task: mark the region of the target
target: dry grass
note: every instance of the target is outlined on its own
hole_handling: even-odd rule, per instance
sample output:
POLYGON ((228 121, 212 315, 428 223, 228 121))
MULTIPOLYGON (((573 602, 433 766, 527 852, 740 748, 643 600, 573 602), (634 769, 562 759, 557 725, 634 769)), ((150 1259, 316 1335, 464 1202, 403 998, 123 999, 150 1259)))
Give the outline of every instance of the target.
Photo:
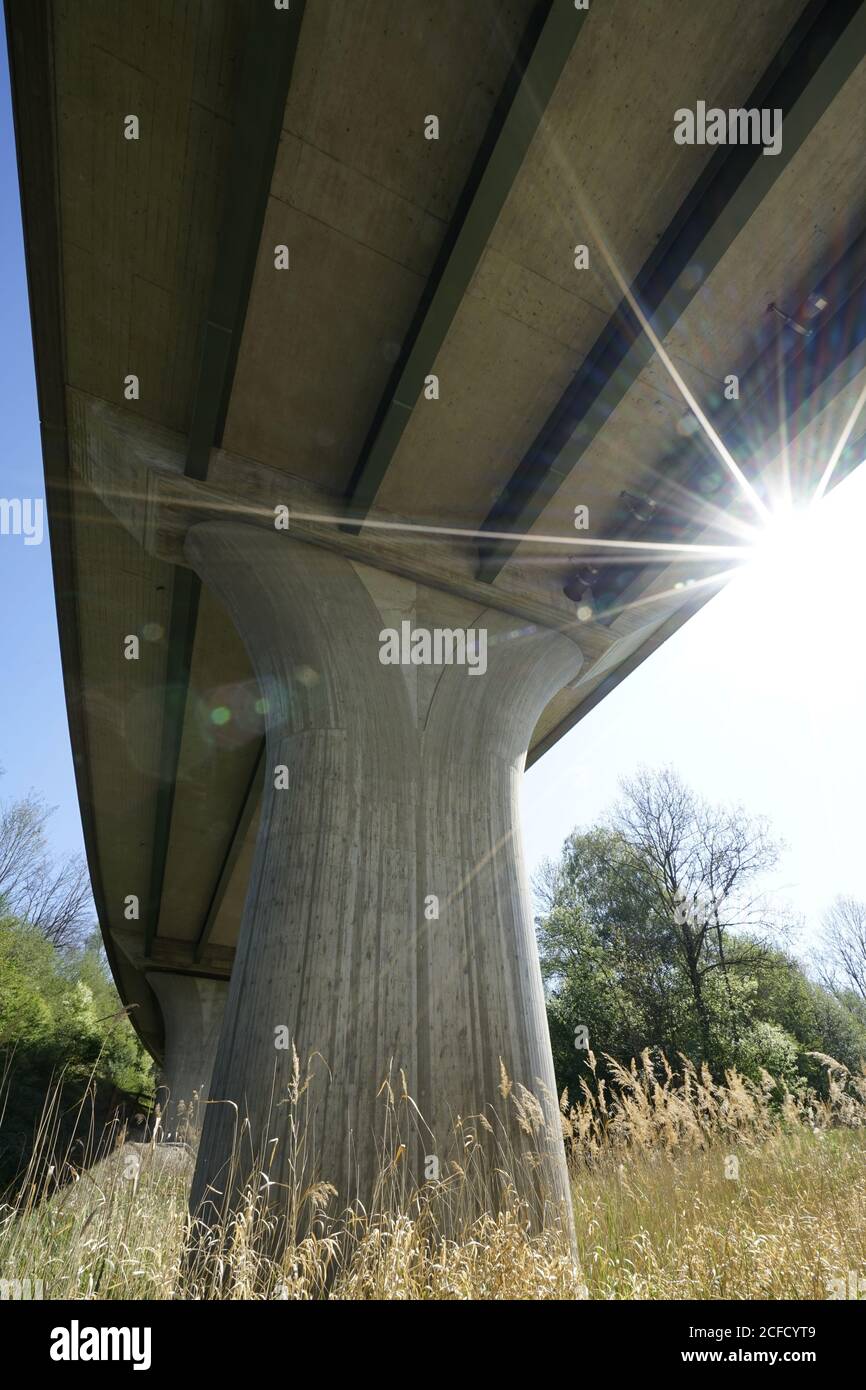
POLYGON ((585 1173, 575 1184, 575 1207, 581 1259, 591 1299, 826 1299, 830 1280, 847 1277, 849 1269, 866 1275, 866 1131, 800 1131, 774 1134, 759 1147, 717 1144, 703 1151, 636 1152, 629 1162, 585 1173), (726 1158, 739 1156, 739 1180, 725 1178, 726 1158))
MULTIPOLYGON (((768 1076, 755 1086, 733 1073, 719 1086, 687 1065, 677 1075, 645 1054, 629 1071, 613 1071, 614 1089, 589 1083, 575 1105, 563 1100, 563 1123, 574 1174, 574 1201, 583 1277, 579 1277, 557 1231, 533 1233, 526 1210, 498 1164, 497 1214, 477 1216, 484 1120, 460 1127, 465 1166, 412 1192, 394 1178, 400 1164, 385 1162, 375 1208, 333 1214, 333 1189, 321 1182, 305 1184, 299 1162, 292 1194, 294 1236, 280 1261, 263 1257, 261 1235, 272 1219, 260 1194, 268 1189, 261 1176, 250 1185, 240 1212, 204 1236, 204 1258, 184 1261, 189 1235, 186 1205, 191 1157, 182 1149, 124 1143, 69 1185, 54 1191, 65 1159, 50 1158, 51 1105, 42 1126, 43 1139, 16 1202, 0 1209, 0 1279, 42 1280, 45 1298, 122 1299, 209 1298, 252 1299, 571 1299, 581 1295, 584 1278, 593 1298, 825 1298, 828 1280, 866 1272, 866 1078, 850 1076, 829 1059, 830 1095, 826 1101, 784 1093, 768 1076)), ((303 1127, 298 1124, 296 1161, 304 1150, 303 1127)))
POLYGON ((618 1091, 614 1098, 587 1088, 578 1107, 565 1106, 574 1158, 574 1201, 581 1263, 591 1299, 826 1299, 831 1280, 866 1275, 866 1076, 854 1076, 827 1057, 828 1099, 792 1096, 766 1075, 756 1085, 731 1072, 722 1087, 686 1063, 677 1087, 663 1058, 658 1069, 646 1053, 628 1072, 615 1071, 618 1091))

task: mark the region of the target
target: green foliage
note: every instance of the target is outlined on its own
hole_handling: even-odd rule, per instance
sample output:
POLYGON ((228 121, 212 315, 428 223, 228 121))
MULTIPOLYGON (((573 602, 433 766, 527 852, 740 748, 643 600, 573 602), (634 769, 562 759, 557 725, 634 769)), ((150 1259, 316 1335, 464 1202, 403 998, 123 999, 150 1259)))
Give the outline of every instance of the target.
POLYGON ((12 1179, 25 1158, 46 1097, 62 1075, 65 1101, 70 1112, 92 1082, 107 1105, 116 1090, 135 1094, 152 1090, 152 1063, 139 1042, 123 1010, 104 957, 98 932, 94 932, 81 949, 59 951, 34 927, 8 916, 0 918, 0 1075, 5 1110, 0 1151, 0 1188, 12 1179))
POLYGON ((735 1047, 735 1064, 739 1072, 752 1080, 759 1081, 761 1070, 765 1071, 778 1080, 783 1081, 792 1089, 799 1084, 798 1070, 799 1050, 797 1040, 776 1023, 758 1020, 753 1022, 739 1039, 735 1047))
POLYGON ((809 979, 793 957, 746 930, 721 929, 707 934, 699 961, 703 1019, 699 1015, 689 965, 674 921, 665 916, 653 887, 653 866, 619 829, 599 827, 568 837, 558 863, 545 865, 535 886, 545 909, 536 924, 557 1082, 577 1095, 586 1053, 575 1046, 575 1030, 585 1026, 593 1053, 610 1055, 625 1066, 646 1048, 660 1047, 670 1058, 682 1053, 696 1063, 707 1062, 718 1078, 730 1066, 755 1079, 762 1068, 798 1090, 806 1081, 820 1091, 826 1086, 826 1072, 810 1052, 828 1053, 856 1073, 866 1053, 866 1012, 854 997, 836 997, 809 979))
POLYGON ((0 919, 0 1050, 14 1044, 25 1046, 41 1042, 49 1036, 60 1003, 56 986, 54 949, 35 928, 9 917, 0 919))

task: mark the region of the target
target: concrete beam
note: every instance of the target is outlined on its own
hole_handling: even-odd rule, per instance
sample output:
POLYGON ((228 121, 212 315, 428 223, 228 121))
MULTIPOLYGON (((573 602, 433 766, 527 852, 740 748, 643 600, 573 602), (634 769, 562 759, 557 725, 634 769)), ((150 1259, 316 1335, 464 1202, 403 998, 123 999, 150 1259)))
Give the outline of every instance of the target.
MULTIPOLYGON (((576 641, 589 660, 602 655, 611 642, 607 633, 575 621, 572 605, 560 595, 540 594, 527 586, 521 588, 491 587, 473 577, 451 536, 418 539, 412 531, 366 530, 361 538, 348 533, 350 512, 308 484, 302 484, 242 455, 215 450, 206 483, 183 475, 179 437, 137 421, 132 430, 119 409, 74 393, 82 475, 108 509, 150 554, 173 565, 187 565, 184 544, 190 528, 215 517, 240 518, 270 534, 274 532, 274 509, 278 504, 290 506, 292 535, 312 545, 332 548, 351 559, 460 597, 481 607, 491 606, 524 621, 558 629, 576 641)), ((563 554, 573 547, 573 539, 562 539, 563 554)))
POLYGON ((243 60, 230 167, 225 195, 219 250, 207 315, 202 331, 199 372, 188 443, 186 472, 193 477, 206 478, 211 448, 221 441, 274 168, 288 92, 304 14, 305 0, 296 0, 290 8, 264 4, 254 6, 243 60))
POLYGON ((140 934, 128 930, 114 929, 112 936, 114 946, 119 949, 120 956, 141 971, 167 971, 228 980, 233 966, 235 952, 232 947, 215 946, 208 943, 198 950, 195 942, 173 938, 158 937, 152 944, 149 954, 145 955, 144 940, 140 934))
MULTIPOLYGON (((813 129, 866 53, 866 9, 860 0, 829 4, 812 1, 744 107, 775 107, 783 111, 784 139, 781 153, 767 159, 759 146, 728 146, 719 149, 636 278, 630 290, 660 339, 664 340, 813 129), (690 265, 700 266, 700 277, 683 275, 690 265)), ((479 576, 492 584, 563 483, 654 355, 654 348, 628 298, 623 299, 481 525, 496 536, 479 545, 479 576)))
POLYGON ((442 346, 487 245, 490 236, 588 12, 560 0, 537 6, 496 108, 390 378, 349 483, 347 494, 354 521, 360 522, 372 504, 438 352, 442 346))
MULTIPOLYGON (((205 479, 212 447, 221 442, 287 98, 306 0, 297 0, 290 11, 262 3, 254 7, 243 60, 231 159, 217 259, 207 317, 202 327, 199 373, 192 409, 184 472, 192 478, 205 479)), ((186 570, 176 571, 173 584, 159 782, 156 801, 149 907, 146 922, 146 947, 149 955, 158 928, 171 832, 171 822, 198 612, 199 586, 196 575, 186 570)))
POLYGON ((208 1108, 191 1201, 194 1212, 215 1189, 233 1206, 255 1162, 273 1139, 273 1201, 278 1202, 292 1143, 285 1096, 292 1077, 292 1045, 316 1074, 304 1097, 305 1123, 315 1135, 316 1175, 337 1185, 336 1208, 353 1198, 373 1201, 384 1118, 380 1084, 388 1074, 399 1093, 401 1069, 425 1124, 397 1105, 407 1176, 422 1182, 434 1156, 443 1175, 455 1149, 454 1118, 495 1111, 501 1123, 492 1144, 508 1141, 516 1182, 535 1215, 571 1222, 568 1184, 542 987, 519 839, 518 795, 527 746, 539 712, 581 668, 581 654, 567 638, 351 563, 341 555, 231 521, 202 523, 188 534, 187 558, 221 599, 246 644, 267 703, 267 755, 261 823, 211 1094, 234 1104, 208 1108), (380 661, 381 632, 406 620, 425 631, 471 627, 486 637, 485 669, 456 664, 397 666, 380 661), (514 1103, 500 1094, 500 1067, 539 1098, 539 1131, 530 1142, 517 1121, 514 1103), (229 1170, 233 1145, 247 1119, 243 1150, 229 1170), (531 1175, 527 1147, 540 1151, 541 1167, 531 1175))

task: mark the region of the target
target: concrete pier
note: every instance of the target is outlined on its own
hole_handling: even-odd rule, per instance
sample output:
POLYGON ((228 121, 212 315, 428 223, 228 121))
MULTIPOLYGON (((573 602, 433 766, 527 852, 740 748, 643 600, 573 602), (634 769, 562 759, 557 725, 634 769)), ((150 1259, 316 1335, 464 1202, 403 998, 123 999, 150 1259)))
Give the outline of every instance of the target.
POLYGON ((189 975, 164 972, 148 972, 147 979, 158 999, 163 1017, 165 1034, 165 1050, 157 1096, 161 1111, 163 1139, 195 1143, 200 1132, 228 990, 227 982, 189 975))
MULTIPOLYGON (((313 1054, 315 1078, 303 1100, 320 1177, 338 1186, 338 1207, 356 1196, 369 1203, 376 1173, 406 1143, 401 1160, 413 1180, 448 1170, 455 1121, 490 1107, 502 1120, 490 1145, 513 1146, 516 1167, 528 1144, 544 1156, 524 1194, 531 1203, 567 1207, 567 1179, 542 989, 519 841, 518 792, 528 740, 541 709, 581 667, 581 653, 569 639, 348 561, 334 552, 239 523, 196 525, 187 537, 186 556, 227 608, 249 651, 267 710, 267 761, 261 825, 211 1089, 212 1099, 231 1102, 251 1124, 236 1180, 276 1137, 274 1179, 283 1182, 290 1141, 285 1098, 296 1046, 303 1071, 313 1054), (471 628, 486 641, 486 667, 382 664, 382 633, 409 618, 416 630, 471 628), (540 1129, 530 1140, 517 1120, 515 1098, 503 1095, 502 1072, 538 1096, 540 1129), (381 1081, 390 1077, 401 1134, 387 1135, 381 1081), (401 1072, 429 1130, 413 1122, 414 1110, 403 1098, 401 1072)), ((232 1105, 208 1107, 192 1194, 194 1211, 209 1191, 222 1193, 238 1119, 232 1105)))

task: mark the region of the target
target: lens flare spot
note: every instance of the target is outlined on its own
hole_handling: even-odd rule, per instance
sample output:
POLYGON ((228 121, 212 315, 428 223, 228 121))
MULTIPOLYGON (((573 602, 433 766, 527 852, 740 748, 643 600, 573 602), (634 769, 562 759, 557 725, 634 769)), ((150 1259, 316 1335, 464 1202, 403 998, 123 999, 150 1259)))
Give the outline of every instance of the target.
POLYGON ((295 667, 294 676, 298 683, 307 688, 311 688, 319 683, 320 677, 319 673, 314 669, 308 666, 295 667))

